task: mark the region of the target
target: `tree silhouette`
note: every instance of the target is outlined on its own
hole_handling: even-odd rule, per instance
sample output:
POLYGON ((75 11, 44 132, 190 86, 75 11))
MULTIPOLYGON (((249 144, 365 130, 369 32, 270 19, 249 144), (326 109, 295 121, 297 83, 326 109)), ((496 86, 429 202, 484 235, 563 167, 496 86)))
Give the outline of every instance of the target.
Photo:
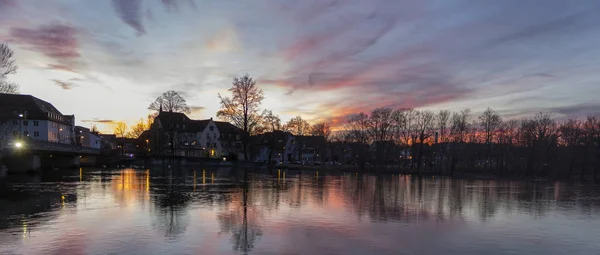
POLYGON ((6 77, 7 75, 15 73, 18 67, 15 63, 14 52, 9 48, 7 44, 0 43, 0 93, 16 94, 19 93, 19 87, 17 84, 6 81, 6 77))
POLYGON ((235 77, 232 83, 232 87, 228 90, 232 93, 231 97, 224 97, 219 94, 219 98, 221 102, 221 108, 217 113, 217 117, 230 122, 237 127, 244 131, 244 136, 242 140, 244 148, 244 154, 246 161, 248 158, 248 139, 250 134, 254 134, 261 122, 261 116, 259 113, 259 108, 264 97, 263 95, 263 91, 256 86, 256 82, 247 74, 242 77, 235 77))
POLYGON ((326 138, 326 140, 328 139, 331 134, 331 124, 324 122, 319 122, 311 126, 310 131, 311 135, 316 136, 322 136, 326 138))
POLYGON ((186 101, 178 92, 171 90, 165 92, 154 101, 148 108, 150 110, 159 111, 161 110, 169 112, 179 112, 188 114, 190 113, 190 109, 187 105, 186 101))
POLYGON ((124 137, 127 135, 128 129, 127 124, 124 122, 117 122, 116 127, 115 125, 114 131, 113 131, 116 137, 124 137))

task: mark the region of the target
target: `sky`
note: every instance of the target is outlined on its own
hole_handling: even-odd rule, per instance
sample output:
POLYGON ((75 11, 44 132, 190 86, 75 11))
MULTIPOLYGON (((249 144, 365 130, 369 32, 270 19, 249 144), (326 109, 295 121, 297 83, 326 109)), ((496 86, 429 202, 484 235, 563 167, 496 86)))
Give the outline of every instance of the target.
POLYGON ((0 0, 0 42, 8 43, 15 52, 19 70, 7 79, 20 84, 22 94, 30 94, 52 103, 64 114, 75 114, 77 124, 89 127, 94 124, 107 133, 117 120, 132 124, 149 113, 148 106, 157 96, 170 89, 181 92, 192 109, 191 118, 214 118, 219 106, 218 94, 227 95, 233 77, 250 74, 265 94, 262 107, 278 113, 284 122, 297 115, 312 122, 322 120, 340 122, 347 114, 370 111, 377 107, 462 110, 469 107, 476 114, 490 107, 507 117, 524 117, 543 111, 554 112, 558 118, 579 117, 600 112, 598 70, 600 60, 600 1, 580 0, 576 3, 560 0, 434 0, 252 0, 122 0, 88 1, 66 0, 0 0))

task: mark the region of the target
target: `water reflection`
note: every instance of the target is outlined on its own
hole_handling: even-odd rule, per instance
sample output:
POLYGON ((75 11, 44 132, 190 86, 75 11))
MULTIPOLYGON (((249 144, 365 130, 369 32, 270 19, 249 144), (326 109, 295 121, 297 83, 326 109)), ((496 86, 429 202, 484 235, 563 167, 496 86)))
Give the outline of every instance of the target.
POLYGON ((232 195, 232 203, 227 204, 218 215, 218 219, 220 224, 221 232, 227 233, 231 234, 231 238, 234 250, 247 254, 254 246, 254 244, 262 234, 259 224, 261 216, 261 213, 254 204, 252 200, 249 200, 250 185, 247 172, 245 172, 242 184, 241 185, 241 195, 238 193, 232 195))
POLYGON ((365 175, 358 173, 332 173, 273 170, 269 172, 257 172, 238 169, 157 169, 149 170, 119 169, 113 170, 80 169, 73 171, 50 172, 40 176, 16 177, 0 180, 0 254, 45 254, 48 250, 74 254, 83 253, 157 254, 172 253, 293 253, 396 254, 400 251, 411 253, 477 254, 484 252, 495 254, 511 253, 586 254, 600 248, 594 238, 600 235, 600 190, 597 186, 572 183, 466 180, 398 175, 365 175), (56 232, 67 233, 57 238, 56 232))

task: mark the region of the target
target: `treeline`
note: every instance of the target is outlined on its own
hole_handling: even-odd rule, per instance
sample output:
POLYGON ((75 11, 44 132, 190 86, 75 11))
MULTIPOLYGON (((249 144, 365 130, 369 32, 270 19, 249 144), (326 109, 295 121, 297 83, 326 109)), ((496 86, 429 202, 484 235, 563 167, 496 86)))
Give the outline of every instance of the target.
MULTIPOLYGON (((329 141, 327 148, 318 148, 329 153, 320 160, 353 162, 364 168, 393 168, 416 173, 428 173, 452 175, 466 173, 486 173, 502 176, 565 178, 597 179, 600 163, 600 117, 590 116, 585 119, 556 120, 551 113, 539 113, 529 118, 517 119, 503 119, 498 112, 489 108, 477 117, 468 109, 457 112, 442 110, 438 112, 427 110, 377 108, 369 114, 361 113, 348 116, 336 132, 332 132, 332 125, 327 122, 320 122, 312 125, 298 115, 284 124, 279 117, 270 110, 261 109, 263 91, 256 86, 256 82, 248 74, 233 79, 229 96, 218 95, 222 105, 217 114, 217 118, 230 122, 245 132, 242 140, 245 159, 249 158, 248 150, 251 142, 250 136, 281 130, 300 136, 310 135, 323 136, 329 141)), ((147 109, 191 113, 185 99, 176 91, 167 91, 153 102, 147 109)), ((121 123, 115 131, 116 135, 135 137, 148 128, 152 120, 151 115, 146 121, 140 120, 130 131, 121 123)), ((273 146, 277 145, 278 139, 274 134, 271 138, 273 146)))
POLYGON ((600 122, 597 116, 589 116, 584 120, 572 119, 557 121, 551 113, 539 113, 532 117, 521 119, 503 119, 498 112, 489 108, 479 116, 473 116, 468 108, 457 113, 443 110, 436 113, 426 110, 378 108, 369 114, 361 113, 352 115, 346 119, 343 130, 330 139, 333 145, 345 144, 341 146, 331 146, 334 150, 351 148, 353 160, 363 167, 370 165, 374 167, 396 166, 415 173, 429 173, 453 175, 457 173, 486 173, 502 176, 570 178, 576 176, 582 179, 597 179, 600 163, 600 122))

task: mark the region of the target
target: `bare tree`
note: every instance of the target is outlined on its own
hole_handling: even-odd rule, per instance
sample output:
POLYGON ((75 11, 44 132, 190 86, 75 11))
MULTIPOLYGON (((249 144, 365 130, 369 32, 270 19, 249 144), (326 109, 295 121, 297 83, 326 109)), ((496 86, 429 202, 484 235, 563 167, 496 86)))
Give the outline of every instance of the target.
POLYGON ((395 130, 395 135, 400 144, 405 147, 404 157, 409 158, 409 147, 415 143, 415 131, 415 124, 414 126, 415 121, 416 111, 412 109, 399 109, 394 112, 392 117, 394 122, 395 130))
POLYGON ((6 81, 6 77, 11 74, 15 73, 18 67, 15 62, 14 53, 8 46, 8 45, 0 42, 0 93, 16 94, 19 93, 19 87, 17 84, 6 81))
POLYGON ((521 138, 522 144, 529 148, 529 151, 527 159, 527 163, 525 171, 525 175, 530 176, 534 176, 539 173, 544 174, 546 165, 545 161, 548 158, 544 158, 547 154, 548 149, 552 146, 556 144, 558 127, 551 113, 544 113, 540 112, 533 117, 534 118, 524 120, 521 125, 521 138))
POLYGON ((440 152, 439 153, 440 157, 439 164, 439 172, 443 171, 445 153, 447 148, 448 142, 450 142, 450 134, 449 136, 450 131, 448 125, 450 118, 450 111, 446 110, 440 110, 436 118, 437 130, 437 139, 439 143, 440 152))
MULTIPOLYGON (((509 158, 511 157, 514 150, 514 145, 518 144, 517 140, 519 136, 519 130, 520 122, 515 119, 510 119, 510 120, 503 122, 500 129, 499 134, 498 143, 502 145, 503 147, 501 151, 501 159, 499 162, 501 170, 501 174, 505 174, 508 166, 509 158)), ((512 163, 514 164, 514 160, 512 163)))
POLYGON ((274 132, 282 129, 281 121, 279 116, 275 115, 271 110, 264 110, 262 116, 261 133, 265 133, 265 138, 267 139, 269 148, 268 161, 267 161, 270 165, 272 158, 273 154, 276 150, 281 149, 281 153, 284 153, 282 148, 278 148, 278 146, 284 147, 286 141, 281 137, 280 133, 274 132))
POLYGON ((464 143, 466 139, 469 129, 468 131, 469 126, 468 122, 470 117, 470 109, 465 109, 458 113, 453 113, 451 119, 451 123, 450 134, 453 140, 452 157, 449 175, 453 175, 460 159, 463 155, 464 151, 464 143))
MULTIPOLYGON (((584 132, 583 130, 584 136, 584 148, 591 147, 595 146, 595 150, 596 160, 593 173, 593 181, 597 180, 597 175, 600 168, 600 121, 597 117, 593 116, 589 116, 583 125, 584 132)), ((582 166, 581 178, 582 180, 584 176, 583 168, 582 166)), ((583 163, 584 166, 586 164, 585 159, 583 163)), ((585 155, 588 154, 584 151, 585 155)))
POLYGON ((113 131, 116 137, 126 137, 128 130, 127 124, 124 122, 117 122, 116 127, 115 125, 114 131, 113 131))
POLYGON ((131 138, 137 139, 138 138, 142 135, 142 133, 148 129, 149 129, 149 126, 147 126, 147 122, 143 119, 139 119, 130 129, 126 134, 126 137, 131 138))
POLYGON ((328 140, 330 135, 331 135, 331 126, 329 123, 323 122, 318 122, 310 127, 310 134, 314 136, 321 136, 325 137, 326 140, 328 140))
POLYGON ((270 110, 264 110, 262 115, 262 119, 263 123, 262 124, 264 133, 265 132, 272 132, 276 130, 282 130, 281 121, 278 115, 272 114, 274 113, 270 110))
POLYGON ((248 160, 248 139, 250 134, 254 134, 254 130, 261 124, 261 116, 259 113, 259 108, 264 97, 263 95, 263 91, 256 86, 256 82, 247 74, 242 77, 235 77, 229 90, 232 94, 232 97, 224 97, 219 94, 219 98, 221 102, 221 108, 217 113, 218 117, 231 122, 236 126, 244 131, 244 138, 242 142, 244 146, 244 155, 246 160, 248 160))
POLYGON ((301 151, 304 146, 305 142, 304 136, 309 134, 311 130, 310 129, 310 124, 299 116, 296 116, 288 121, 284 126, 284 130, 291 133, 296 136, 296 143, 298 144, 296 148, 298 156, 298 159, 301 159, 301 151))
POLYGON ((427 139, 431 138, 434 128, 435 118, 435 114, 430 111, 425 110, 423 111, 418 111, 416 115, 416 119, 415 126, 417 132, 418 138, 419 149, 417 165, 417 174, 419 174, 422 166, 423 155, 424 149, 424 145, 427 139))
POLYGON ((489 169, 490 165, 491 156, 493 139, 494 139, 499 128, 502 122, 501 118, 498 112, 495 111, 488 107, 479 118, 480 124, 484 135, 484 139, 487 146, 486 165, 485 163, 486 169, 489 169))
POLYGON ((370 124, 369 116, 363 113, 348 116, 345 123, 345 131, 344 140, 351 145, 352 152, 354 153, 353 158, 358 161, 360 167, 364 169, 366 162, 367 150, 367 146, 369 142, 369 128, 370 124))
POLYGON ((561 141, 568 149, 569 157, 569 167, 567 175, 568 179, 571 177, 574 165, 578 147, 579 147, 580 143, 584 142, 585 137, 583 137, 584 131, 581 123, 577 120, 573 119, 569 119, 561 124, 559 128, 561 141))
POLYGON ((302 136, 307 135, 311 132, 311 127, 309 123, 305 120, 300 117, 302 116, 296 116, 288 121, 284 126, 284 130, 285 130, 297 136, 302 136))
POLYGON ((187 105, 186 100, 176 91, 171 90, 165 92, 154 101, 148 108, 149 110, 160 111, 160 110, 168 112, 178 112, 190 114, 190 109, 187 105))

